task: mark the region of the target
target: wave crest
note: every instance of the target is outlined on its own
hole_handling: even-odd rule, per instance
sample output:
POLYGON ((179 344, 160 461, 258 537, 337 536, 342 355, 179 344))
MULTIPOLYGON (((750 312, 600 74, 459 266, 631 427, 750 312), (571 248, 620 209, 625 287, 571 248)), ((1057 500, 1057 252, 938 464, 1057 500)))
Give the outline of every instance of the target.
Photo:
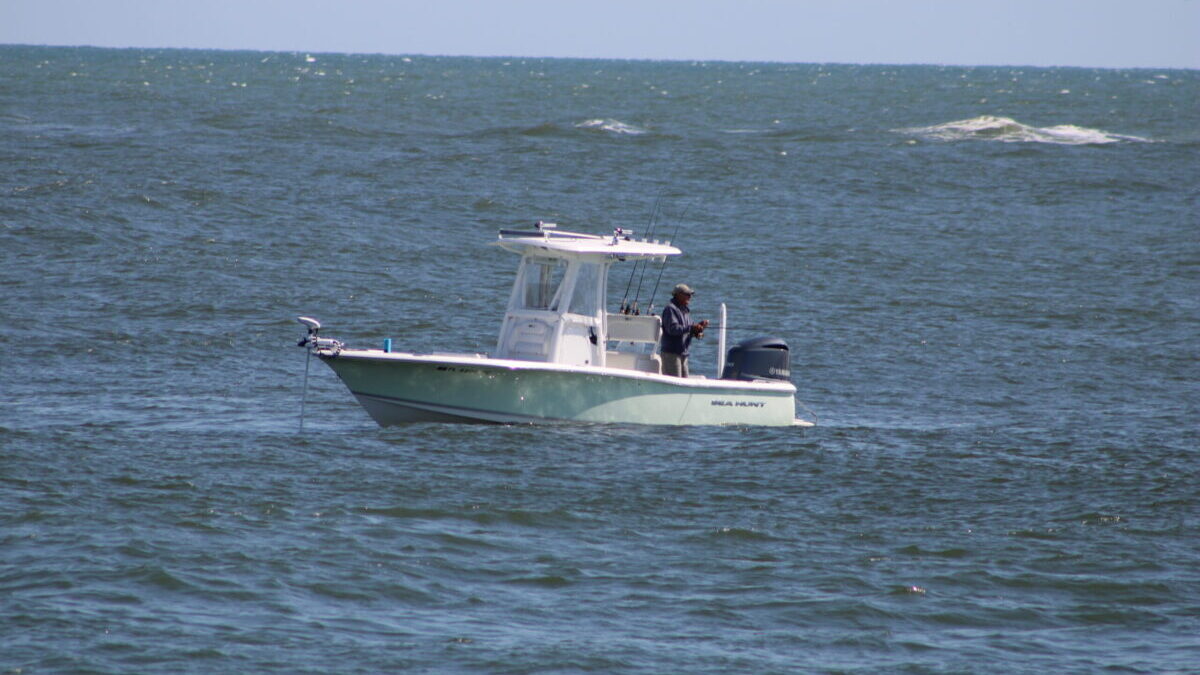
POLYGON ((1007 142, 1028 142, 1067 145, 1108 144, 1122 142, 1150 142, 1146 139, 1134 136, 1114 134, 1106 131, 1068 124, 1045 127, 1034 127, 1006 117, 984 115, 973 118, 949 122, 933 126, 901 129, 895 131, 923 137, 931 140, 948 141, 977 140, 1007 142))
POLYGON ((596 130, 621 135, 641 135, 648 132, 644 129, 612 119, 591 119, 575 124, 575 128, 596 130))

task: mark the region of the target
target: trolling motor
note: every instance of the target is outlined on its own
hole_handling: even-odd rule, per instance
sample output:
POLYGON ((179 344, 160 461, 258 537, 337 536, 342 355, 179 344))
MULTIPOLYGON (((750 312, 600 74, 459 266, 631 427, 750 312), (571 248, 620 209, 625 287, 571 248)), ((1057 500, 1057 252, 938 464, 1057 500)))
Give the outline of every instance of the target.
POLYGON ((296 319, 307 327, 307 335, 297 343, 297 346, 303 347, 308 345, 312 341, 316 339, 321 326, 320 322, 312 317, 301 316, 296 319))
MULTIPOLYGON (((301 316, 296 319, 307 327, 307 335, 298 342, 297 346, 302 347, 308 347, 315 344, 318 339, 317 335, 321 326, 320 322, 310 317, 301 316)), ((302 433, 304 422, 308 379, 311 360, 312 348, 306 349, 306 360, 299 427, 302 433)))
POLYGON ((332 356, 336 356, 340 352, 343 345, 340 341, 329 338, 320 338, 318 334, 321 327, 320 322, 312 317, 301 316, 296 319, 307 327, 307 335, 297 342, 297 346, 302 347, 310 347, 310 352, 317 351, 326 350, 330 351, 332 356))
POLYGON ((344 345, 338 340, 327 338, 320 338, 318 335, 321 325, 319 321, 311 317, 301 316, 296 319, 307 327, 307 335, 298 342, 297 346, 306 348, 306 360, 300 418, 300 430, 303 431, 307 393, 308 378, 312 353, 327 350, 329 356, 336 357, 344 345))

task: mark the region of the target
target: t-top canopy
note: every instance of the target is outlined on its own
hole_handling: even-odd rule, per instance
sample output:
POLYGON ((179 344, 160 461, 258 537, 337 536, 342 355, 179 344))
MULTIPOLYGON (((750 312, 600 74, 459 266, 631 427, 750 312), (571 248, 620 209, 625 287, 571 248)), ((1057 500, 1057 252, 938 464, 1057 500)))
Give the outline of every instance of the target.
POLYGON ((620 229, 615 230, 612 236, 604 236, 563 231, 558 231, 553 224, 538 221, 534 230, 501 230, 496 244, 506 249, 520 254, 537 253, 552 256, 570 257, 579 256, 600 256, 620 259, 633 258, 651 258, 680 255, 682 251, 671 244, 632 239, 633 232, 620 229))

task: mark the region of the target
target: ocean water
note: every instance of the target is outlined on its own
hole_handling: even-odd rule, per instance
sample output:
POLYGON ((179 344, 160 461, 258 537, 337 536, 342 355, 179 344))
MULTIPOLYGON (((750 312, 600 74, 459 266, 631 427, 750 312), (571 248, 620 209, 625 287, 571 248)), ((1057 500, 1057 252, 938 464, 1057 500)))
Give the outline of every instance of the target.
MULTIPOLYGON (((1200 672, 1200 71, 634 62, 16 47, 0 50, 0 670, 11 673, 232 672, 724 673, 857 672, 1200 672), (601 234, 619 225, 673 241, 686 251, 639 300, 660 303, 679 280, 697 287, 694 315, 713 319, 718 302, 730 305, 731 341, 767 334, 787 339, 806 429, 410 425, 378 429, 325 366, 312 364, 304 432, 298 429, 305 362, 296 315, 312 315, 347 343, 422 351, 491 349, 516 260, 490 244, 497 230, 541 220, 601 234)), ((716 341, 704 340, 693 357, 694 371, 712 370, 716 341)))

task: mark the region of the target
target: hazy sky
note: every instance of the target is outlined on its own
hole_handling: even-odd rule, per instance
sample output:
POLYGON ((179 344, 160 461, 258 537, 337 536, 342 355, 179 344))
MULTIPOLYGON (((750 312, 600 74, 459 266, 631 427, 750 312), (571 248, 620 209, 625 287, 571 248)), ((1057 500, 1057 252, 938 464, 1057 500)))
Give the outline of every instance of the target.
POLYGON ((908 63, 1200 68, 1200 0, 472 0, 0 0, 0 44, 29 44, 205 48, 364 53, 535 56, 865 63, 908 63))

